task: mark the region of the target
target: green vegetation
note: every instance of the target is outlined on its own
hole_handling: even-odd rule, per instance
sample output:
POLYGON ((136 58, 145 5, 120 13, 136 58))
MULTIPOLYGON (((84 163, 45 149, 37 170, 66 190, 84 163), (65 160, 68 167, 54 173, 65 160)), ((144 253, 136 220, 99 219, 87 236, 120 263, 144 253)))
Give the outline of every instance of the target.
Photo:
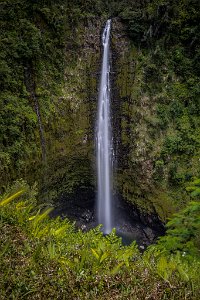
POLYGON ((170 221, 168 235, 162 237, 157 245, 151 246, 141 255, 134 241, 130 246, 123 246, 120 240, 115 234, 115 230, 109 235, 104 238, 98 227, 86 233, 75 230, 74 225, 67 220, 55 219, 51 219, 47 216, 53 208, 42 208, 38 210, 35 197, 36 192, 21 181, 15 184, 0 201, 0 279, 1 299, 116 299, 136 299, 140 300, 147 299, 200 299, 200 281, 198 273, 200 265, 200 255, 196 232, 200 230, 199 214, 200 208, 199 202, 191 203, 189 207, 170 221), (187 223, 188 227, 182 226, 187 223))
MULTIPOLYGON (((200 105, 199 82, 200 71, 199 64, 199 47, 200 37, 199 16, 200 10, 199 1, 160 1, 131 1, 119 13, 125 27, 120 31, 127 30, 129 39, 121 33, 121 49, 117 52, 119 45, 118 39, 113 41, 113 47, 118 55, 116 62, 117 78, 116 82, 120 97, 120 121, 122 148, 122 162, 118 178, 118 186, 125 199, 134 203, 143 211, 156 211, 164 221, 177 209, 184 206, 190 200, 183 188, 192 178, 199 177, 200 172, 199 161, 200 154, 199 149, 200 124, 199 109, 200 105)), ((118 33, 119 24, 114 24, 114 30, 118 33)))
POLYGON ((90 36, 97 34, 95 28, 84 26, 85 22, 93 21, 99 27, 99 20, 95 21, 92 11, 96 11, 98 3, 94 5, 92 10, 90 1, 68 3, 64 1, 28 1, 20 0, 16 1, 9 0, 0 2, 1 17, 0 22, 1 33, 0 42, 0 83, 1 87, 0 102, 0 189, 2 193, 8 184, 14 180, 23 177, 30 183, 38 182, 43 198, 46 202, 56 198, 62 193, 69 194, 74 193, 77 186, 92 186, 91 163, 84 163, 91 159, 92 154, 92 127, 94 105, 89 104, 96 95, 97 80, 92 77, 96 71, 99 53, 98 46, 95 52, 91 48, 91 44, 95 46, 96 42, 90 36), (83 185, 80 181, 85 177, 83 185), (84 4, 85 10, 81 11, 84 4))
POLYGON ((198 0, 109 1, 83 0, 66 1, 60 0, 27 1, 23 0, 0 0, 0 87, 0 228, 0 286, 2 299, 176 299, 199 299, 200 229, 199 219, 200 209, 198 198, 200 191, 200 149, 200 91, 199 87, 200 67, 200 5, 198 0), (56 203, 61 196, 67 201, 83 194, 87 196, 95 191, 94 164, 94 132, 101 53, 100 34, 106 19, 113 15, 112 30, 112 75, 114 135, 116 139, 118 160, 115 184, 117 190, 125 200, 132 203, 145 215, 154 214, 167 223, 167 234, 141 254, 135 243, 125 248, 113 230, 110 236, 103 237, 99 227, 84 234, 67 220, 49 219, 50 208, 46 209, 47 203, 56 203), (10 188, 6 188, 18 178, 24 178, 31 185, 37 184, 39 191, 37 202, 35 189, 20 181, 10 188))

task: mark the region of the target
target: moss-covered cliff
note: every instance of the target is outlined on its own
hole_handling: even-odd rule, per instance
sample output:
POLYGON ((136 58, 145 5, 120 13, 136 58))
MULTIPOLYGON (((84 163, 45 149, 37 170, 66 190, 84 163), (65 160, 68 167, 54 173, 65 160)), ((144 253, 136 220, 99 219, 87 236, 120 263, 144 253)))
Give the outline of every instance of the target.
POLYGON ((13 180, 23 177, 31 184, 37 180, 43 201, 55 200, 62 196, 69 199, 82 194, 85 198, 95 191, 94 133, 97 103, 98 83, 101 59, 101 32, 106 19, 112 15, 112 101, 115 153, 117 164, 115 187, 124 199, 134 203, 141 211, 158 213, 163 221, 175 210, 185 204, 188 200, 187 194, 183 192, 184 184, 200 174, 199 159, 199 126, 200 122, 199 113, 200 106, 199 83, 200 68, 199 63, 199 1, 150 1, 95 1, 91 0, 68 3, 64 1, 43 1, 7 0, 0 3, 1 16, 0 21, 1 32, 0 47, 0 81, 1 85, 0 106, 1 115, 0 120, 0 163, 1 191, 13 180))
POLYGON ((119 130, 117 146, 119 165, 117 177, 117 186, 124 198, 136 204, 141 210, 152 212, 156 211, 164 221, 175 210, 186 204, 188 197, 184 190, 185 185, 193 178, 198 177, 200 172, 199 161, 200 154, 199 150, 200 142, 199 119, 200 96, 198 85, 200 72, 198 60, 199 56, 199 5, 197 1, 179 1, 175 3, 168 1, 154 1, 150 4, 134 4, 129 9, 125 9, 120 13, 121 21, 116 19, 113 22, 113 40, 114 96, 117 100, 119 110, 117 114, 119 130))
POLYGON ((93 13, 89 14, 90 6, 85 5, 85 11, 81 11, 81 4, 70 5, 61 1, 45 1, 36 3, 24 1, 5 1, 0 4, 3 12, 1 22, 1 82, 2 86, 1 101, 1 186, 2 190, 11 180, 22 177, 31 182, 37 181, 42 192, 42 199, 55 199, 63 193, 72 194, 78 189, 89 189, 94 183, 93 169, 94 135, 93 131, 96 113, 96 107, 98 76, 100 61, 100 32, 104 21, 101 17, 95 18, 93 13))

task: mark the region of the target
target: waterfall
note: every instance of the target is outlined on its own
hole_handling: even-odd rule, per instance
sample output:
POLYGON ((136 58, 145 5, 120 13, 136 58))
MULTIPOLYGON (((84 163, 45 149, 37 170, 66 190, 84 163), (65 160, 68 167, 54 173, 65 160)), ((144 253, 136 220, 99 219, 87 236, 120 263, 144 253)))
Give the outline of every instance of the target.
POLYGON ((110 70, 110 52, 109 48, 110 38, 111 20, 107 20, 102 36, 103 52, 103 57, 101 71, 101 77, 99 94, 98 103, 98 109, 97 132, 97 150, 98 190, 98 201, 97 205, 98 215, 98 223, 103 225, 103 232, 106 234, 110 233, 112 229, 112 216, 111 211, 112 189, 112 137, 110 115, 110 80, 109 76, 110 70))

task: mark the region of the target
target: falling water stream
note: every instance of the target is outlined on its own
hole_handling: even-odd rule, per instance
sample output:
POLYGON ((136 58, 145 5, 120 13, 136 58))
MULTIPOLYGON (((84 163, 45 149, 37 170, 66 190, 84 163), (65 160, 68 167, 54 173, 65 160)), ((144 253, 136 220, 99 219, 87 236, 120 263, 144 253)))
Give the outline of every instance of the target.
POLYGON ((110 117, 110 80, 109 76, 110 70, 110 49, 109 51, 110 38, 111 20, 107 20, 102 36, 103 52, 103 57, 101 71, 101 77, 98 104, 97 136, 97 153, 98 185, 98 203, 97 207, 98 211, 98 223, 103 225, 103 232, 106 234, 110 233, 112 229, 112 215, 111 211, 112 189, 112 135, 110 117))
MULTIPOLYGON (((115 193, 115 201, 113 201, 114 196, 113 183, 112 177, 113 177, 113 141, 111 122, 111 110, 110 75, 110 59, 111 55, 109 47, 110 42, 111 20, 108 20, 103 31, 102 38, 103 57, 102 58, 101 74, 98 99, 98 111, 96 129, 96 159, 98 184, 97 219, 98 223, 103 225, 102 230, 104 234, 109 234, 115 226, 117 235, 122 238, 123 244, 130 244, 134 239, 143 248, 150 244, 157 236, 163 234, 163 225, 155 219, 152 219, 152 222, 156 228, 152 228, 141 221, 141 216, 132 210, 134 209, 120 197, 116 197, 116 190, 115 193)), ((77 221, 78 226, 85 229, 89 229, 96 225, 92 217, 93 211, 90 204, 86 208, 83 204, 86 199, 78 197, 70 199, 72 201, 64 201, 64 206, 61 205, 61 209, 56 212, 54 210, 54 216, 66 214, 70 218, 77 221)))

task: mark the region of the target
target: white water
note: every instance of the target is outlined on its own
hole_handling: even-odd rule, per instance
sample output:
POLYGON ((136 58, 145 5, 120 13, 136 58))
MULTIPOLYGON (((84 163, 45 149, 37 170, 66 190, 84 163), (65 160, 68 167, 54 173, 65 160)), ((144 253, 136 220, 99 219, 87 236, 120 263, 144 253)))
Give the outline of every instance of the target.
POLYGON ((110 233, 112 229, 111 201, 112 199, 112 182, 111 178, 112 174, 112 137, 110 119, 110 80, 109 76, 110 68, 110 61, 109 63, 110 52, 109 48, 110 38, 111 20, 108 20, 104 29, 102 37, 103 49, 103 56, 101 72, 101 78, 98 103, 98 109, 97 132, 97 158, 98 180, 98 203, 97 207, 98 211, 98 223, 103 225, 103 232, 106 234, 110 233))

